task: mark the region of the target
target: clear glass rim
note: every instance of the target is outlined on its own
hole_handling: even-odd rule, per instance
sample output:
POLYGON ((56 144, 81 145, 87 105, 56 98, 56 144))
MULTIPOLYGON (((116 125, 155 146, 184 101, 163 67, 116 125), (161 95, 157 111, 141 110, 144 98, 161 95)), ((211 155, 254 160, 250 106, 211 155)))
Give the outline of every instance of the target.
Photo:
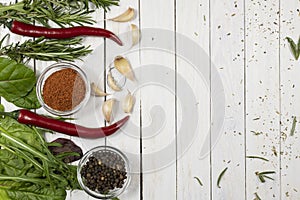
POLYGON ((126 155, 118 149, 114 147, 110 146, 106 146, 104 145, 102 146, 94 147, 85 153, 79 162, 77 169, 77 179, 81 187, 86 193, 95 198, 102 199, 109 199, 114 198, 122 194, 128 186, 130 182, 131 178, 130 173, 129 175, 130 169, 129 161, 126 155), (82 166, 83 166, 88 159, 94 152, 100 151, 102 150, 107 150, 113 152, 117 154, 124 160, 125 164, 126 171, 127 173, 127 177, 124 183, 122 188, 117 189, 114 193, 105 194, 101 194, 91 190, 83 184, 83 180, 80 174, 82 166))
POLYGON ((83 107, 85 106, 88 101, 90 97, 90 85, 87 76, 83 70, 75 64, 67 62, 60 62, 51 65, 44 69, 38 78, 36 86, 36 89, 37 97, 42 107, 47 111, 52 114, 60 116, 64 116, 71 115, 77 112, 83 107), (79 74, 83 80, 85 84, 86 91, 84 99, 76 106, 71 110, 66 111, 62 111, 56 110, 50 107, 44 102, 42 94, 43 86, 44 81, 47 79, 46 75, 52 70, 56 68, 62 68, 60 69, 69 68, 76 70, 79 74))

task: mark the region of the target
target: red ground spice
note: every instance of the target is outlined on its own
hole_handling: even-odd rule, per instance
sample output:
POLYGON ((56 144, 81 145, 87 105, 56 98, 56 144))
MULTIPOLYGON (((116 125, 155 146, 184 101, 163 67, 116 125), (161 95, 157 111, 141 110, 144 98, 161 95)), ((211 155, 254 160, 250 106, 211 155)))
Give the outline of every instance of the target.
POLYGON ((85 85, 84 81, 78 72, 72 69, 63 69, 53 73, 46 80, 44 84, 42 93, 44 102, 53 109, 61 111, 66 111, 71 110, 79 104, 84 99, 86 91, 85 85))

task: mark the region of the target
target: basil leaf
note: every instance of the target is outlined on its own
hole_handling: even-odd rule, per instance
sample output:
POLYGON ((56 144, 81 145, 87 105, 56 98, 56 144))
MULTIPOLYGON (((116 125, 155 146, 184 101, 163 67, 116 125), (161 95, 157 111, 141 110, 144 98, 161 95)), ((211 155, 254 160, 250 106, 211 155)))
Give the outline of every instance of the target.
POLYGON ((29 68, 22 64, 20 64, 15 61, 5 58, 0 57, 0 96, 4 97, 7 101, 12 102, 22 97, 25 97, 33 88, 36 82, 36 78, 34 73, 32 69, 29 68))
POLYGON ((298 59, 300 55, 300 47, 299 49, 300 45, 300 39, 299 37, 298 45, 294 44, 296 43, 291 39, 292 38, 286 37, 287 41, 289 42, 291 51, 295 59, 298 60, 298 59))
POLYGON ((27 95, 16 100, 12 102, 15 105, 19 107, 30 109, 36 109, 41 107, 41 106, 37 98, 36 92, 36 88, 34 87, 27 95))

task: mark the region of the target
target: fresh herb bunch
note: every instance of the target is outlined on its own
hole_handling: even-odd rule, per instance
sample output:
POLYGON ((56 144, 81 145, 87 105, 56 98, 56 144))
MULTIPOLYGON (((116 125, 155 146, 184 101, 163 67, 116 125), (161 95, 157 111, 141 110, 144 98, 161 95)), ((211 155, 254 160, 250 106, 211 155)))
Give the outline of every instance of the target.
POLYGON ((6 5, 0 4, 0 24, 7 25, 12 21, 10 20, 15 20, 31 24, 35 22, 42 24, 43 26, 50 27, 49 22, 51 21, 57 25, 61 27, 87 24, 92 24, 95 22, 89 14, 96 10, 91 9, 89 3, 93 4, 97 8, 102 8, 106 11, 110 9, 110 6, 114 5, 118 5, 119 0, 69 0, 64 1, 58 0, 23 0, 23 1, 13 4, 6 5))
POLYGON ((6 56, 20 63, 25 63, 31 59, 46 61, 57 61, 61 60, 68 61, 72 61, 88 54, 92 51, 87 45, 87 47, 82 45, 82 38, 60 39, 53 39, 49 40, 42 37, 38 38, 34 40, 30 39, 27 40, 22 43, 18 42, 6 46, 2 46, 4 40, 10 35, 5 35, 0 42, 0 56, 6 56))
POLYGON ((51 199, 64 200, 66 197, 66 190, 71 189, 80 189, 77 179, 76 170, 76 166, 66 164, 55 156, 49 151, 47 143, 38 129, 21 124, 9 117, 0 118, 0 176, 0 195, 1 199, 11 200, 28 199, 37 199, 44 200, 51 199))

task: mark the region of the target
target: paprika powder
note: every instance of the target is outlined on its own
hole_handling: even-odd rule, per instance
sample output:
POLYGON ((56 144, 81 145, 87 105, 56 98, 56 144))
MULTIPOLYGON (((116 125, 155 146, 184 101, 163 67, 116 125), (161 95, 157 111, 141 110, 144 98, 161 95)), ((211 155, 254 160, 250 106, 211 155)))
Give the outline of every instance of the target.
POLYGON ((75 70, 70 68, 65 68, 67 69, 62 69, 53 73, 46 79, 44 84, 42 93, 43 99, 46 104, 53 109, 60 111, 67 111, 71 110, 81 103, 84 100, 86 92, 85 82, 79 73, 75 70))

